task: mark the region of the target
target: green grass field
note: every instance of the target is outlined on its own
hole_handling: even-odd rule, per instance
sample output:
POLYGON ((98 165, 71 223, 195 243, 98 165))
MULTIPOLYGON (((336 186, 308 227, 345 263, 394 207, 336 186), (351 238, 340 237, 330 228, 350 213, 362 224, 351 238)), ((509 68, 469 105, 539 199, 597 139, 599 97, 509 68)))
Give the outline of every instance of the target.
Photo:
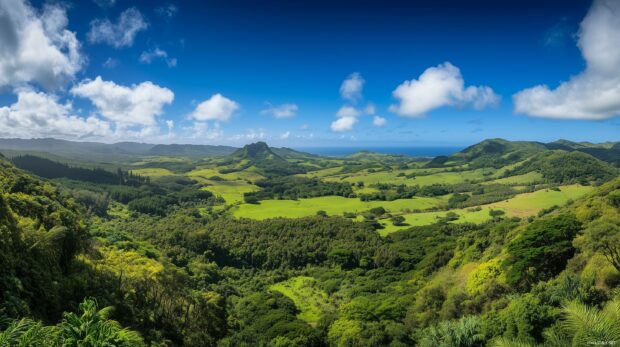
POLYGON ((143 176, 154 177, 159 177, 173 175, 175 174, 171 171, 167 169, 163 168, 141 168, 143 169, 139 169, 131 170, 132 173, 135 174, 143 176))
POLYGON ((370 201, 366 202, 362 201, 357 198, 347 198, 336 196, 328 196, 314 198, 294 200, 269 200, 261 201, 260 204, 242 204, 234 209, 234 216, 259 220, 279 217, 296 218, 315 215, 317 211, 323 210, 329 215, 341 215, 345 212, 351 212, 356 213, 365 211, 375 207, 381 206, 392 213, 400 213, 409 210, 422 210, 440 206, 447 201, 448 196, 438 197, 433 198, 427 197, 416 197, 412 199, 402 199, 391 201, 370 201))
POLYGON ((490 219, 489 210, 491 208, 485 207, 478 211, 473 211, 469 209, 457 209, 446 211, 427 212, 407 214, 401 215, 406 218, 403 226, 394 226, 390 220, 382 220, 381 223, 384 227, 383 229, 379 229, 378 231, 380 235, 385 236, 396 231, 409 228, 410 227, 428 225, 435 223, 441 218, 445 217, 448 212, 456 212, 460 218, 452 223, 476 223, 476 224, 484 222, 490 219))
MULTIPOLYGON (((593 188, 589 186, 573 185, 559 187, 560 191, 545 189, 529 193, 520 194, 508 200, 481 206, 481 211, 474 211, 471 209, 457 209, 449 210, 458 214, 460 218, 452 223, 481 223, 490 219, 489 210, 494 209, 505 211, 508 216, 527 217, 536 215, 540 210, 551 207, 555 205, 562 206, 572 199, 576 199, 588 193, 593 188)), ((404 214, 405 222, 405 226, 395 226, 388 220, 382 220, 381 223, 385 228, 377 231, 383 236, 387 235, 393 232, 415 226, 419 226, 433 224, 446 215, 447 211, 439 211, 437 212, 428 212, 404 214)))
POLYGON ((321 290, 313 277, 303 276, 298 276, 282 282, 277 283, 271 286, 270 289, 281 293, 292 300, 297 308, 301 311, 298 315, 298 318, 314 326, 316 325, 324 313, 333 309, 329 302, 327 294, 321 290))
POLYGON ((202 188, 215 194, 214 195, 223 197, 227 204, 232 204, 244 201, 244 193, 249 192, 256 191, 260 188, 244 181, 217 181, 203 180, 202 183, 209 184, 202 188))
POLYGON ((213 168, 199 168, 186 173, 187 176, 194 179, 198 181, 208 180, 216 176, 228 181, 243 180, 248 180, 254 182, 258 180, 265 178, 251 169, 241 171, 222 174, 217 169, 213 168))
POLYGON ((514 216, 525 217, 535 215, 542 209, 549 208, 555 205, 560 206, 564 205, 569 200, 576 199, 585 195, 594 188, 590 186, 583 186, 576 184, 575 185, 561 186, 560 191, 556 191, 549 189, 545 189, 529 193, 520 194, 508 200, 486 205, 490 207, 504 210, 509 215, 514 216))
POLYGON ((325 181, 347 182, 354 183, 362 181, 367 185, 384 183, 391 184, 418 185, 423 186, 435 184, 453 184, 462 183, 466 181, 476 181, 484 179, 484 172, 492 173, 494 171, 487 169, 481 169, 458 172, 436 172, 429 175, 431 169, 412 169, 410 170, 400 170, 373 172, 362 171, 358 173, 329 176, 324 177, 325 181), (414 174, 421 174, 412 178, 408 178, 405 176, 398 176, 403 174, 405 175, 414 174))

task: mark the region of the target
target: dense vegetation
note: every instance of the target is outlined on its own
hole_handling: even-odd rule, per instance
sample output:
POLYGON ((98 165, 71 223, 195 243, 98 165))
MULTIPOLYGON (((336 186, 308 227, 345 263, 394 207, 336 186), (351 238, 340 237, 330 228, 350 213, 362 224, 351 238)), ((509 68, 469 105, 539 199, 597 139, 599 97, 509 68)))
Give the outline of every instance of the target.
POLYGON ((300 177, 295 177, 287 176, 285 177, 280 177, 259 181, 255 183, 258 187, 263 188, 259 191, 253 192, 248 192, 244 194, 245 201, 249 203, 254 203, 261 200, 274 199, 293 199, 305 198, 334 195, 332 196, 355 197, 351 184, 345 183, 325 182, 318 179, 311 179, 300 177))
POLYGON ((33 176, 0 159, 0 345, 46 346, 429 346, 578 346, 620 342, 620 179, 616 168, 580 150, 547 149, 545 145, 494 141, 433 162, 364 153, 345 159, 316 157, 287 149, 271 150, 263 144, 253 145, 227 157, 206 159, 143 158, 136 166, 162 169, 132 186, 120 182, 93 182, 73 175, 73 166, 62 165, 63 173, 50 181, 33 176), (337 216, 318 209, 301 218, 237 219, 233 212, 244 202, 225 203, 212 187, 250 187, 244 196, 264 204, 277 199, 298 199, 292 203, 333 196, 365 207, 337 216), (503 206, 521 197, 558 196, 571 190, 566 183, 588 183, 586 196, 534 209, 527 203, 510 210, 503 206), (168 170, 168 162, 202 167, 209 177, 168 170), (409 225, 414 218, 430 216, 423 224, 409 225), (213 180, 213 170, 231 170, 213 180), (484 171, 460 166, 464 162, 484 171), (485 216, 472 224, 471 216, 485 216))
POLYGON ((149 178, 135 175, 130 172, 125 172, 120 169, 115 173, 99 168, 90 169, 77 167, 71 167, 68 165, 59 163, 51 160, 30 155, 14 157, 12 161, 17 167, 31 172, 41 177, 48 178, 67 178, 75 180, 101 184, 104 184, 137 186, 147 182, 149 178))

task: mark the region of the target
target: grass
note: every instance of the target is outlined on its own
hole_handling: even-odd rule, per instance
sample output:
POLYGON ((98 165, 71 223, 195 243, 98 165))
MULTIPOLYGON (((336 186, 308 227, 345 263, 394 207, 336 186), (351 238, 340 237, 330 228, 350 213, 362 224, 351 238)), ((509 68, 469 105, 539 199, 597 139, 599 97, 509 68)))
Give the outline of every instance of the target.
POLYGON ((263 179, 264 177, 250 169, 245 170, 241 171, 228 173, 224 174, 220 173, 217 169, 213 168, 199 168, 186 173, 187 176, 194 179, 198 181, 208 180, 215 176, 219 177, 225 180, 231 181, 240 180, 248 180, 254 182, 263 179))
POLYGON ((593 189, 591 186, 583 186, 576 184, 575 185, 561 186, 560 191, 556 191, 549 189, 545 189, 529 193, 520 194, 508 200, 491 204, 486 206, 498 209, 502 209, 509 215, 514 216, 525 217, 535 215, 542 209, 549 208, 555 205, 560 206, 564 205, 569 200, 578 198, 586 194, 593 189))
POLYGON ((209 184, 202 188, 215 194, 214 195, 223 197, 228 204, 232 204, 244 201, 244 193, 249 192, 256 191, 260 188, 244 181, 219 181, 203 180, 202 183, 209 184))
POLYGON ((443 211, 427 212, 407 214, 402 215, 405 219, 404 225, 400 226, 394 226, 390 220, 382 220, 381 223, 384 227, 384 229, 379 229, 378 231, 380 235, 385 236, 396 231, 409 228, 415 226, 429 225, 437 222, 441 218, 445 217, 448 212, 454 212, 459 215, 459 219, 452 222, 453 223, 474 223, 478 224, 486 221, 490 219, 489 210, 491 208, 486 207, 478 211, 474 211, 471 209, 456 209, 448 211, 443 211))
MULTIPOLYGON (((455 209, 451 210, 461 217, 452 223, 481 223, 490 219, 489 209, 503 210, 508 216, 527 217, 536 215, 540 210, 551 207, 555 205, 562 206, 572 199, 576 199, 586 194, 594 188, 589 186, 573 185, 569 185, 560 187, 560 192, 549 189, 545 189, 529 193, 520 194, 508 200, 481 206, 481 210, 475 212, 472 208, 466 209, 455 209)), ((377 230, 383 237, 396 231, 415 226, 429 225, 437 222, 440 218, 444 217, 448 211, 439 211, 437 212, 428 212, 405 214, 401 215, 405 218, 405 226, 395 226, 388 220, 382 220, 381 223, 385 228, 377 230)))
POLYGON ((141 169, 135 169, 130 171, 134 174, 135 174, 143 176, 154 177, 159 177, 173 175, 175 174, 171 171, 167 169, 163 168, 143 168, 141 169))
POLYGON ((481 169, 458 172, 436 172, 429 174, 431 169, 414 169, 410 170, 400 170, 373 172, 362 171, 358 173, 328 176, 323 179, 330 181, 341 181, 353 183, 362 181, 367 185, 384 183, 389 184, 418 185, 423 186, 435 184, 455 184, 467 181, 481 180, 485 178, 484 173, 493 171, 486 169, 481 169), (402 174, 406 175, 411 174, 423 174, 412 178, 408 178, 402 174))
POLYGON ((311 325, 315 326, 325 312, 331 310, 332 308, 328 300, 328 295, 318 287, 316 280, 312 277, 304 276, 297 276, 289 279, 285 281, 274 284, 270 287, 271 290, 279 292, 293 301, 295 305, 300 311, 298 318, 305 321, 311 325))
POLYGON ((447 201, 448 196, 438 197, 417 197, 410 199, 402 199, 391 201, 370 201, 366 202, 362 201, 357 198, 347 198, 336 196, 327 196, 314 198, 294 200, 269 200, 261 201, 260 204, 242 204, 234 209, 234 216, 259 220, 279 217, 296 218, 314 215, 320 210, 326 211, 328 215, 341 215, 345 212, 351 212, 356 213, 368 210, 372 208, 380 206, 393 213, 404 212, 408 210, 422 210, 440 206, 447 201))

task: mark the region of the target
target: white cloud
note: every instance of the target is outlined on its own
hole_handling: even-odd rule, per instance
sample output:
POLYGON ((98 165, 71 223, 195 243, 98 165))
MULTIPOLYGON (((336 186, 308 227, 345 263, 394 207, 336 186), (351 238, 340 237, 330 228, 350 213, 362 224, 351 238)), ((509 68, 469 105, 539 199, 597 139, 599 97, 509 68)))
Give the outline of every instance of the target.
POLYGON ((100 76, 93 80, 86 80, 71 89, 71 93, 78 96, 90 99, 102 116, 113 121, 122 127, 139 125, 146 126, 152 126, 156 124, 155 118, 163 113, 163 109, 164 105, 172 103, 175 94, 169 89, 158 86, 149 81, 128 87, 119 85, 111 81, 103 81, 100 76))
POLYGON ((357 122, 358 121, 356 117, 344 116, 331 123, 331 130, 335 132, 340 132, 349 131, 353 129, 353 127, 357 122))
POLYGON ((370 103, 365 107, 364 112, 365 114, 370 115, 374 115, 376 112, 376 108, 374 104, 370 103))
POLYGON ((17 137, 22 138, 45 137, 53 137, 67 139, 78 139, 104 137, 111 134, 109 123, 92 116, 87 118, 80 117, 74 114, 71 103, 62 104, 53 96, 31 90, 24 89, 17 92, 17 102, 9 106, 0 107, 0 137, 17 137))
POLYGON ((229 140, 237 141, 242 140, 256 141, 265 139, 267 136, 264 129, 257 129, 259 130, 251 129, 247 129, 245 134, 236 134, 230 137, 229 140))
POLYGON ((298 110, 298 106, 295 104, 283 104, 275 106, 268 103, 268 107, 260 112, 260 114, 265 115, 271 115, 277 118, 291 118, 295 116, 298 110))
POLYGON ((331 130, 335 132, 341 132, 353 130, 353 126, 358 122, 358 117, 363 114, 358 109, 354 107, 349 105, 345 105, 340 108, 335 115, 339 118, 331 123, 331 130))
POLYGON ((290 131, 287 131, 285 132, 280 135, 280 139, 284 140, 289 139, 290 135, 291 135, 290 131))
POLYGON ((195 139, 218 140, 223 138, 224 134, 223 130, 221 129, 219 124, 217 122, 211 128, 208 123, 204 122, 194 122, 192 126, 184 129, 191 134, 191 138, 195 139))
POLYGON ((103 8, 113 7, 115 5, 116 1, 117 0, 93 0, 94 3, 103 8))
POLYGON ((349 106, 343 106, 337 111, 336 115, 337 117, 342 118, 346 117, 350 118, 354 118, 360 115, 360 113, 355 107, 349 106))
POLYGON ((446 63, 426 69, 419 78, 404 82, 393 91, 393 96, 399 100, 399 104, 390 105, 390 111, 402 116, 411 117, 422 117, 429 111, 445 106, 464 106, 471 105, 477 109, 499 103, 499 98, 489 86, 469 86, 465 89, 465 84, 459 69, 447 61, 446 63))
POLYGON ((80 45, 74 32, 66 30, 68 22, 65 9, 58 5, 45 5, 40 16, 27 2, 20 0, 0 0, 0 87, 7 86, 18 86, 30 82, 36 82, 47 88, 54 88, 73 78, 78 71, 83 67, 84 59, 80 52, 80 45))
POLYGON ((547 85, 540 85, 520 91, 513 96, 513 100, 515 112, 537 117, 560 119, 588 119, 592 120, 605 119, 615 116, 620 116, 620 1, 614 0, 596 0, 581 23, 579 35, 578 46, 587 64, 586 69, 566 82, 560 84, 556 89, 552 90, 547 85))
POLYGON ((112 69, 118 66, 119 62, 118 60, 110 57, 108 57, 104 63, 103 62, 102 66, 109 69, 112 69))
POLYGON ((167 52, 158 48, 148 51, 143 51, 139 58, 140 63, 148 64, 152 63, 153 59, 158 58, 164 60, 169 67, 175 67, 177 64, 177 59, 169 57, 167 52))
POLYGON ((196 108, 189 116, 191 118, 198 121, 228 121, 239 108, 239 104, 233 100, 229 99, 218 93, 213 95, 208 99, 200 103, 196 108))
POLYGON ((365 81, 359 73, 356 72, 351 74, 348 78, 343 81, 340 88, 340 94, 342 98, 350 101, 355 102, 362 98, 362 92, 365 81))
POLYGON ((157 14, 166 18, 170 18, 174 16, 178 11, 178 7, 176 5, 172 4, 167 4, 165 5, 160 7, 154 10, 157 14))
POLYGON ((95 19, 90 24, 90 30, 87 35, 89 42, 94 43, 106 43, 116 48, 128 47, 133 45, 134 40, 137 33, 147 28, 148 24, 143 17, 140 11, 137 8, 133 7, 122 12, 116 24, 112 23, 109 19, 95 19))
POLYGON ((384 126, 387 122, 387 121, 384 117, 376 116, 376 114, 373 118, 373 125, 380 127, 384 126))

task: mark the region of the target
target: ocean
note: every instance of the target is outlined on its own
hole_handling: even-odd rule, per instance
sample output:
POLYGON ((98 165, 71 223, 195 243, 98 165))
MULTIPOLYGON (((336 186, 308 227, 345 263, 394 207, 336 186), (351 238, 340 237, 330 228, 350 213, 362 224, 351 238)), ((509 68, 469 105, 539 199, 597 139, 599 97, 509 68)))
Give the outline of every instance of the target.
POLYGON ((367 151, 388 154, 406 155, 416 157, 434 157, 442 155, 449 155, 457 152, 463 149, 465 147, 306 147, 304 148, 293 148, 296 150, 313 154, 327 156, 342 157, 361 151, 367 151))

